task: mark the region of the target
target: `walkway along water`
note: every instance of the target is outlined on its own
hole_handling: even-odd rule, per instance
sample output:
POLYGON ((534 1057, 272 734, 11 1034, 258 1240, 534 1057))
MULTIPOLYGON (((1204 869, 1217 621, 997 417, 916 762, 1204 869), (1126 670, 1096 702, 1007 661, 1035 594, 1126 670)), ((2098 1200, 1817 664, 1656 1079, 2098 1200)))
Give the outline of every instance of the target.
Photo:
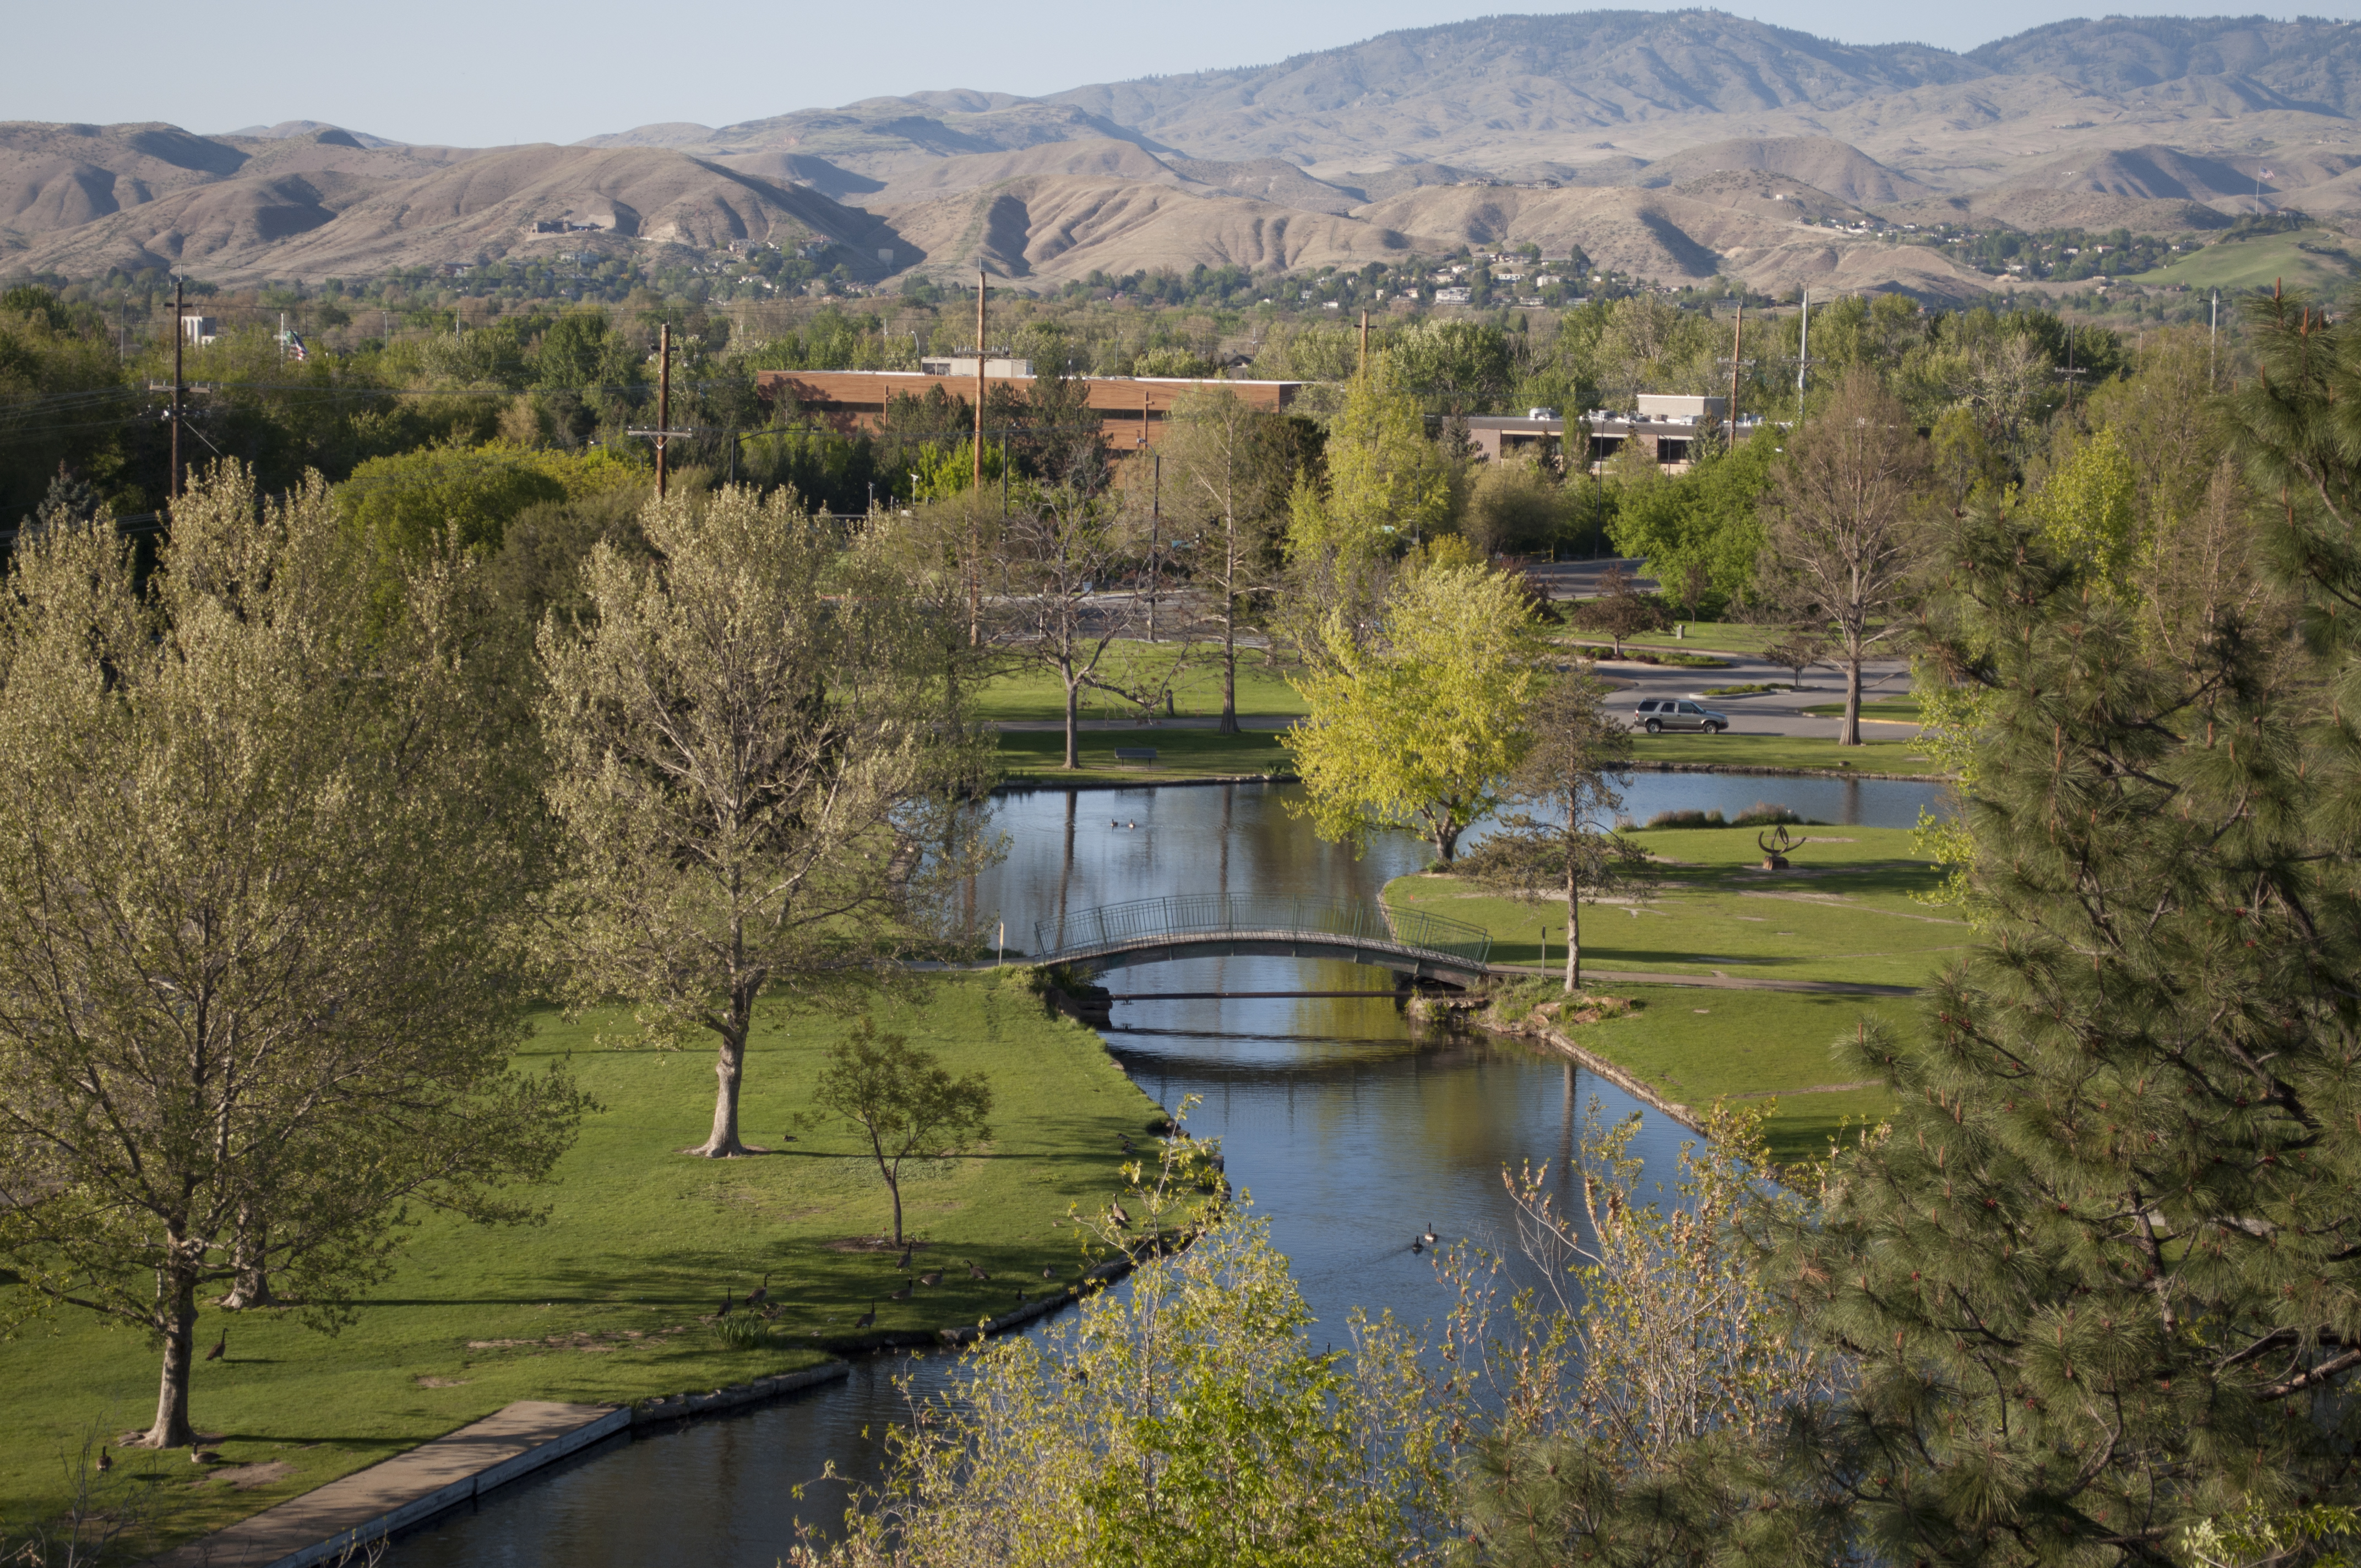
MULTIPOLYGON (((1229 1177, 1267 1217, 1320 1321, 1339 1328, 1355 1307, 1416 1323, 1438 1321, 1450 1304, 1428 1258, 1407 1251, 1422 1228, 1508 1249, 1514 1233, 1499 1170, 1529 1157, 1565 1165, 1583 1108, 1595 1094, 1613 1116, 1643 1107, 1570 1059, 1487 1036, 1413 1036, 1389 994, 1386 971, 1334 960, 1239 954, 1131 969, 1105 1034, 1111 1053, 1146 1091, 1170 1107, 1202 1095, 1192 1131, 1223 1139, 1229 1177), (1347 997, 1237 996, 1254 991, 1360 992, 1347 997)), ((893 1378, 909 1374, 923 1392, 944 1387, 951 1357, 901 1354, 856 1363, 844 1381, 730 1416, 608 1441, 397 1541, 395 1568, 631 1568, 653 1562, 697 1562, 704 1568, 772 1568, 801 1519, 825 1526, 841 1515, 844 1487, 812 1484, 828 1464, 858 1481, 876 1476, 885 1431, 906 1409, 893 1378)), ((1361 857, 1321 842, 1287 808, 1292 788, 1249 786, 1009 794, 994 802, 995 824, 1010 836, 1009 858, 972 890, 972 913, 986 931, 1005 916, 1013 937, 1042 921, 1150 895, 1249 894, 1370 901, 1389 878, 1425 864, 1428 848, 1403 836, 1373 841, 1361 857)), ((1924 784, 1648 774, 1634 782, 1630 809, 1741 808, 1766 796, 1818 819, 1903 828, 1938 794, 1924 784)), ((1666 1163, 1688 1130, 1649 1113, 1639 1151, 1666 1163)))

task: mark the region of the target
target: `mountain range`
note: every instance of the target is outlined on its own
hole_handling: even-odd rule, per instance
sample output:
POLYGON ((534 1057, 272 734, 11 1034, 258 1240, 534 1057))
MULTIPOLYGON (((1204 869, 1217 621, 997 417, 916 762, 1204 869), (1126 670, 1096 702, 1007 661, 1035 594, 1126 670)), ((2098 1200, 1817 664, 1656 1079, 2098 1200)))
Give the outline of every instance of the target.
POLYGON ((1960 54, 1919 45, 1851 46, 1714 11, 1598 12, 1491 17, 1400 32, 1263 66, 1094 85, 1034 98, 972 90, 926 92, 724 126, 647 125, 574 145, 473 148, 406 145, 313 120, 203 137, 171 126, 0 124, 0 271, 82 275, 169 264, 222 282, 332 276, 621 243, 701 252, 733 244, 825 244, 872 280, 916 270, 958 277, 980 265, 1019 286, 1196 264, 1299 269, 1531 240, 1554 254, 1577 244, 1598 263, 1673 282, 1727 271, 1763 288, 1902 289, 1940 297, 1982 293, 1993 281, 1932 249, 1878 239, 1879 226, 1938 223, 2198 233, 2263 203, 2361 220, 2361 24, 2315 19, 2113 17, 2056 22, 1960 54))

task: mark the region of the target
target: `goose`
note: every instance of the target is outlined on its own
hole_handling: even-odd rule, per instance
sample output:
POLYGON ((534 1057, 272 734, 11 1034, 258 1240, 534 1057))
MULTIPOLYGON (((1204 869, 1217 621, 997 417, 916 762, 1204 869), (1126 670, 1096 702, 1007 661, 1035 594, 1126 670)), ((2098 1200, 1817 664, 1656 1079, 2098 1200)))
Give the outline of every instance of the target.
POLYGON ((1045 1280, 1052 1280, 1056 1277, 1054 1266, 1046 1265, 1041 1271, 1041 1278, 1045 1280))
POLYGON ((914 1244, 906 1245, 896 1264, 896 1269, 906 1270, 910 1265, 914 1250, 914 1244))
POLYGON ((1027 1299, 1027 1294, 1022 1288, 1018 1288, 1015 1293, 1016 1304, 1023 1305, 1027 1299))
POLYGON ((971 1260, 968 1264, 971 1279, 989 1281, 990 1277, 988 1273, 971 1260))
POLYGON ((1111 1202, 1111 1214, 1115 1224, 1120 1228, 1129 1228, 1133 1222, 1119 1200, 1111 1202))
POLYGON ((934 1270, 919 1275, 918 1283, 928 1288, 939 1286, 942 1278, 941 1270, 934 1270))
POLYGON ((1414 1238, 1409 1249, 1413 1255, 1421 1255, 1425 1249, 1422 1241, 1414 1238))
POLYGON ((111 1470, 115 1463, 106 1447, 103 1445, 96 1459, 96 1469, 103 1474, 111 1470))
POLYGON ((750 1308, 760 1307, 768 1298, 767 1283, 774 1271, 766 1271, 760 1285, 746 1297, 745 1305, 750 1308))
POLYGON ((914 1287, 913 1282, 906 1280, 895 1290, 889 1293, 889 1299, 898 1301, 907 1300, 911 1297, 914 1287))
POLYGON ((221 1456, 217 1451, 199 1450, 192 1446, 190 1454, 190 1461, 192 1464, 202 1466, 218 1462, 221 1456))
POLYGON ((1436 1245, 1439 1239, 1430 1221, 1425 1230, 1419 1239, 1430 1247, 1436 1245))
POLYGON ((733 1296, 725 1293, 716 1316, 717 1321, 727 1317, 735 1304, 735 1299, 733 1296))
POLYGON ((853 1326, 857 1328, 866 1328, 873 1326, 875 1320, 874 1301, 873 1298, 869 1310, 855 1320, 853 1326))
POLYGON ((216 1344, 208 1351, 204 1358, 208 1362, 223 1359, 225 1354, 226 1335, 225 1327, 217 1340, 216 1344))

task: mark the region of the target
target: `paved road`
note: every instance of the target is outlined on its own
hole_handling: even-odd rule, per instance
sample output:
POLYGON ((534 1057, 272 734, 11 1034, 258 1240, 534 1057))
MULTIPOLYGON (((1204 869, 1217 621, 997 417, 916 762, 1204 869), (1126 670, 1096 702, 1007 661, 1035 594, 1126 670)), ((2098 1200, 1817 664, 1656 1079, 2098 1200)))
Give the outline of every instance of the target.
MULTIPOLYGON (((1834 739, 1841 719, 1806 715, 1800 710, 1807 707, 1843 701, 1844 688, 1842 674, 1816 669, 1806 673, 1803 689, 1728 698, 1697 697, 1702 705, 1730 716, 1731 735, 1763 734, 1834 739)), ((1621 689, 1615 707, 1628 718, 1641 698, 1693 696, 1710 686, 1773 682, 1785 687, 1794 673, 1748 655, 1715 654, 1730 661, 1730 668, 1720 670, 1677 669, 1603 660, 1598 665, 1598 674, 1621 689)), ((1863 669, 1864 700, 1907 696, 1911 687, 1908 666, 1904 661, 1880 661, 1863 669)), ((1910 739, 1917 727, 1907 723, 1877 723, 1863 721, 1866 739, 1910 739)))

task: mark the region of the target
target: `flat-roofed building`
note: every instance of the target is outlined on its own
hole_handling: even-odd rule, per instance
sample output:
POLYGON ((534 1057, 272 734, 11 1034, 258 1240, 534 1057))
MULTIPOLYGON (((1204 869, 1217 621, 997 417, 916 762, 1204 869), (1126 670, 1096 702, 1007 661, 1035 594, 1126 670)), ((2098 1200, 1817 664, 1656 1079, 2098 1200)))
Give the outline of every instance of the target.
MULTIPOLYGON (((1723 414, 1727 400, 1717 398, 1657 399, 1642 397, 1642 411, 1636 415, 1597 411, 1574 422, 1577 443, 1587 442, 1587 453, 1566 453, 1568 422, 1548 410, 1532 410, 1524 416, 1469 416, 1466 422, 1472 443, 1487 460, 1533 458, 1595 469, 1618 455, 1629 443, 1637 442, 1669 473, 1685 473, 1692 463, 1697 440, 1708 433, 1728 433, 1723 414), (1681 405, 1676 411, 1652 412, 1646 407, 1651 401, 1681 405)), ((1750 439, 1762 421, 1742 415, 1736 429, 1739 442, 1750 439)))
MULTIPOLYGON (((767 404, 791 399, 802 416, 848 433, 878 429, 889 401, 897 395, 923 399, 938 388, 948 397, 972 401, 977 387, 972 356, 961 361, 964 373, 770 370, 757 373, 757 392, 767 404)), ((1202 389, 1227 390, 1253 408, 1274 413, 1286 412, 1306 383, 1287 381, 1163 378, 1076 378, 1085 390, 1090 407, 1102 416, 1102 438, 1115 455, 1159 444, 1174 407, 1189 393, 1202 389)), ((1026 362, 987 359, 983 367, 986 389, 1003 385, 1027 393, 1036 380, 1026 362)))

